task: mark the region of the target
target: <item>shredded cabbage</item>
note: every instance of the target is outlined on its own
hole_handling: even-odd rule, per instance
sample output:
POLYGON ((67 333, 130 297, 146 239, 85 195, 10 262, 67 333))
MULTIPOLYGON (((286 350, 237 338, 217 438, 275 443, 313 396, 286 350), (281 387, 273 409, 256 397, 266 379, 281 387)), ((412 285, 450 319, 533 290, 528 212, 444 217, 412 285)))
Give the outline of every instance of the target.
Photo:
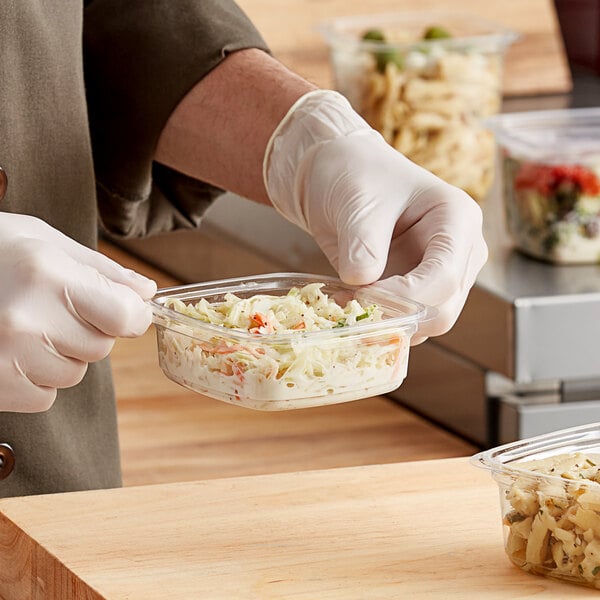
POLYGON ((362 323, 376 323, 383 320, 383 312, 377 305, 363 306, 354 298, 343 307, 322 291, 324 283, 312 283, 301 288, 293 288, 284 296, 258 294, 248 298, 241 298, 231 293, 225 294, 223 302, 213 303, 203 299, 194 304, 187 304, 176 298, 165 299, 165 306, 185 315, 224 329, 222 336, 198 327, 187 335, 168 327, 158 329, 160 361, 167 375, 187 387, 216 398, 252 407, 273 410, 344 401, 386 392, 398 386, 405 377, 410 336, 403 329, 386 327, 363 334, 354 334, 351 326, 362 323), (279 334, 298 334, 332 329, 337 334, 314 342, 304 335, 286 335, 283 339, 279 334), (227 336, 228 329, 253 334, 242 341, 227 336))
POLYGON ((324 283, 312 283, 300 288, 294 287, 284 296, 258 294, 244 300, 231 293, 225 295, 223 303, 211 303, 203 298, 195 304, 187 304, 176 298, 167 299, 164 305, 181 313, 211 324, 260 334, 285 333, 296 331, 314 331, 349 326, 358 322, 365 322, 381 321, 382 311, 375 305, 364 307, 355 299, 350 300, 344 308, 322 291, 324 283))

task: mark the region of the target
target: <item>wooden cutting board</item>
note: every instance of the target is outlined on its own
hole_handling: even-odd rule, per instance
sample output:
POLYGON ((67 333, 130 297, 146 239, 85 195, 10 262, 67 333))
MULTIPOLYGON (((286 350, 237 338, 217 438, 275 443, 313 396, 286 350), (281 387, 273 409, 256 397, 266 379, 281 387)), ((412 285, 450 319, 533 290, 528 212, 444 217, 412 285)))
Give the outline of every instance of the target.
POLYGON ((0 599, 5 600, 166 600, 391 600, 437 598, 445 600, 464 599, 507 600, 533 597, 551 599, 598 597, 595 591, 555 582, 523 572, 510 564, 503 551, 497 486, 488 473, 472 467, 466 458, 440 460, 271 475, 0 500, 0 599))
POLYGON ((327 46, 316 28, 321 21, 340 16, 410 11, 443 10, 461 12, 494 21, 521 34, 521 38, 509 50, 506 57, 504 90, 506 95, 531 95, 567 92, 572 88, 572 82, 561 34, 552 0, 418 0, 370 0, 366 2, 358 0, 252 0, 239 0, 238 4, 245 10, 260 30, 276 56, 288 66, 321 87, 332 87, 332 77, 329 68, 327 46))

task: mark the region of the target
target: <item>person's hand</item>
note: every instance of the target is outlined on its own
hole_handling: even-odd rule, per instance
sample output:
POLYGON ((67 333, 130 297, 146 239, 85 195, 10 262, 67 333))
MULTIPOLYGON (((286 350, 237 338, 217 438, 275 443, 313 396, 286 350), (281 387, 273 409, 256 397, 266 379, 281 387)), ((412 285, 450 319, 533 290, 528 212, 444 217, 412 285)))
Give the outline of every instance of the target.
POLYGON ((122 267, 108 258, 81 245, 34 217, 0 212, 0 363, 0 411, 35 412, 47 410, 55 400, 57 389, 74 386, 82 379, 90 362, 98 361, 108 355, 117 336, 133 337, 143 334, 151 323, 151 311, 144 301, 154 295, 157 286, 154 282, 122 267))
POLYGON ((394 149, 351 108, 349 103, 336 92, 322 90, 304 95, 291 109, 272 135, 264 159, 264 180, 272 205, 285 217, 312 235, 344 282, 356 285, 372 284, 383 276, 388 277, 375 284, 399 296, 403 296, 437 308, 438 316, 420 328, 412 343, 418 343, 430 336, 446 333, 456 321, 479 271, 487 259, 487 249, 482 232, 482 215, 479 206, 466 194, 413 163, 394 149))

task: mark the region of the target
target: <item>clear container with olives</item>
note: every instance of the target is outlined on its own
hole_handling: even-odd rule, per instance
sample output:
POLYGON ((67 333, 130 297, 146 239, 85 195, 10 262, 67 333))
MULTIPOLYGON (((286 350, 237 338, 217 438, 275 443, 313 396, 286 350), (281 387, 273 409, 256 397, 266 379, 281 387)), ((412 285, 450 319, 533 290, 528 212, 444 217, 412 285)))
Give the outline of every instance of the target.
POLYGON ((494 177, 495 149, 493 134, 482 125, 482 119, 498 112, 501 104, 503 59, 505 50, 517 37, 515 33, 493 23, 456 13, 422 11, 340 18, 322 24, 321 31, 329 46, 335 87, 348 98, 355 109, 393 146, 409 158, 450 183, 465 190, 478 201, 484 201, 494 177))

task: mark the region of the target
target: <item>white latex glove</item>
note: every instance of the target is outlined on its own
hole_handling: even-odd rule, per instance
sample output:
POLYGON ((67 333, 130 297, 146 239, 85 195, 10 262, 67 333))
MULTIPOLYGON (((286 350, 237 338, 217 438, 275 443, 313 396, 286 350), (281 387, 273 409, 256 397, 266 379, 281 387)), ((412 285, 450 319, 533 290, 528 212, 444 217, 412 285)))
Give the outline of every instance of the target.
POLYGON ((375 284, 397 295, 416 300, 438 309, 437 317, 420 328, 412 343, 416 344, 431 336, 446 333, 456 321, 479 271, 487 259, 487 247, 483 239, 481 209, 467 194, 413 163, 394 149, 354 111, 344 97, 334 91, 320 90, 307 94, 298 100, 273 133, 266 151, 263 168, 265 185, 273 206, 285 217, 312 235, 344 282, 356 285, 373 284, 383 275, 389 277, 375 284))
POLYGON ((156 283, 119 265, 106 257, 83 246, 36 218, 17 214, 0 213, 0 361, 0 411, 36 412, 48 409, 54 402, 58 388, 71 387, 81 381, 90 362, 98 361, 108 355, 117 336, 133 337, 143 334, 151 322, 151 311, 143 300, 154 296, 156 283))

